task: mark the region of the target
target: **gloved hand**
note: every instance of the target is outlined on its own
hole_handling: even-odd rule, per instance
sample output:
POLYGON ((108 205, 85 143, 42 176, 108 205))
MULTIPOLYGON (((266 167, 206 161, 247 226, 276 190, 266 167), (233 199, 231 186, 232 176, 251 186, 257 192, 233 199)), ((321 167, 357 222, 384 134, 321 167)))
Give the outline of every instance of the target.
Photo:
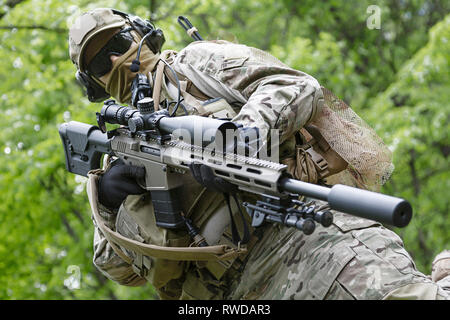
POLYGON ((147 191, 138 185, 137 180, 140 179, 144 179, 145 175, 145 169, 142 167, 133 166, 124 164, 122 160, 118 159, 115 164, 100 177, 98 184, 98 199, 101 204, 109 208, 115 209, 119 208, 122 203, 129 194, 142 194, 147 191))
POLYGON ((237 192, 238 188, 234 185, 228 182, 222 178, 215 176, 211 168, 206 165, 199 163, 192 162, 189 166, 190 170, 197 182, 198 182, 207 188, 208 190, 216 192, 233 194, 237 192))

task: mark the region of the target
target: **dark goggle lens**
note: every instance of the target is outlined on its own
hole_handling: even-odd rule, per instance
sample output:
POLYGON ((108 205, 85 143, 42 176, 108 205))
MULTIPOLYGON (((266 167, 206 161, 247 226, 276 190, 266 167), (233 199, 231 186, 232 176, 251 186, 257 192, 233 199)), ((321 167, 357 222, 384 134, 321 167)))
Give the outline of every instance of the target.
POLYGON ((124 29, 126 30, 121 31, 112 37, 107 43, 95 56, 89 64, 87 68, 88 72, 93 76, 100 77, 108 73, 112 68, 112 63, 110 59, 110 55, 115 54, 120 56, 128 51, 133 41, 133 37, 129 31, 129 29, 124 29))

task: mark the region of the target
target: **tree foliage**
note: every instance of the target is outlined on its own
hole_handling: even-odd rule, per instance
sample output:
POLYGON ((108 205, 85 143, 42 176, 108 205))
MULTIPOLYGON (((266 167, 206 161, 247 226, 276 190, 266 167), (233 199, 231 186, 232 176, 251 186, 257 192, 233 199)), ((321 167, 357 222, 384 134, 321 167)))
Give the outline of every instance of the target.
POLYGON ((383 136, 394 152, 396 172, 385 188, 385 192, 398 194, 411 200, 416 213, 408 229, 400 231, 410 251, 421 269, 430 272, 430 261, 443 248, 449 248, 450 238, 449 199, 447 195, 450 187, 450 172, 449 168, 450 138, 448 127, 450 120, 450 93, 449 89, 450 77, 450 15, 430 29, 428 43, 403 65, 386 91, 375 98, 372 110, 368 112, 367 116, 383 136))
POLYGON ((96 271, 92 263, 92 247, 93 227, 84 187, 85 179, 66 172, 61 144, 57 129, 60 123, 73 119, 95 124, 95 115, 102 105, 89 103, 74 79, 75 68, 68 57, 67 31, 75 17, 87 10, 97 7, 112 7, 152 19, 166 34, 165 48, 179 50, 191 41, 176 22, 177 15, 185 15, 195 24, 205 39, 226 39, 267 50, 289 65, 312 75, 346 101, 372 125, 394 152, 396 171, 384 189, 386 193, 404 197, 412 201, 415 214, 410 226, 399 232, 421 271, 429 274, 432 257, 450 244, 448 211, 449 167, 449 54, 450 29, 449 2, 436 0, 330 1, 325 2, 284 0, 237 1, 193 0, 182 1, 136 0, 126 1, 104 0, 93 3, 86 0, 1 0, 0 5, 0 123, 0 192, 0 299, 154 299, 153 287, 130 288, 117 285, 96 271), (381 11, 380 29, 369 29, 367 8, 375 2, 381 11))

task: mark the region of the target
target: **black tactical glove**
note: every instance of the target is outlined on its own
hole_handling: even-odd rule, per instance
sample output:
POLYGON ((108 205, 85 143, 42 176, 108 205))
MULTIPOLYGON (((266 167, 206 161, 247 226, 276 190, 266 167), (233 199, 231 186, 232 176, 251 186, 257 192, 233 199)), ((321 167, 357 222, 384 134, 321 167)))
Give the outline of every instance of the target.
POLYGON ((237 192, 238 188, 234 185, 219 177, 215 176, 211 168, 206 165, 199 163, 194 163, 194 162, 189 165, 190 170, 197 182, 201 184, 211 191, 229 194, 233 194, 237 192))
POLYGON ((129 194, 142 194, 147 191, 138 185, 137 180, 140 179, 144 179, 145 175, 145 168, 125 164, 119 158, 112 167, 101 176, 98 183, 98 199, 101 204, 109 208, 115 209, 119 208, 122 203, 129 194))

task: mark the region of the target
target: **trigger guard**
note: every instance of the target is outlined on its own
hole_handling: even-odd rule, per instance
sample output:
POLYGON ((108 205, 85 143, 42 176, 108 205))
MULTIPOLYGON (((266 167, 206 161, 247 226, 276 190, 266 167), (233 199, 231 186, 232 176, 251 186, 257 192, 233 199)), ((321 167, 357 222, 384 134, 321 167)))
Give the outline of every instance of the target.
POLYGON ((146 186, 146 182, 145 178, 143 179, 137 179, 136 181, 139 186, 145 190, 147 190, 146 186))

